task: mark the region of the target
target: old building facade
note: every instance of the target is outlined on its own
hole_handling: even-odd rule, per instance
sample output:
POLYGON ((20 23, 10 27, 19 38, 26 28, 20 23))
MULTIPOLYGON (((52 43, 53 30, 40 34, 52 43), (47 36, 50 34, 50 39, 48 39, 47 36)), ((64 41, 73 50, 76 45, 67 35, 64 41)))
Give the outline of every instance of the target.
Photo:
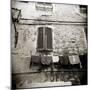
MULTIPOLYGON (((79 5, 70 5, 58 4, 46 3, 38 2, 40 3, 34 2, 12 2, 13 18, 16 18, 16 20, 19 13, 19 10, 22 12, 20 12, 21 15, 19 16, 20 18, 19 22, 15 22, 15 27, 14 26, 13 22, 12 24, 12 28, 11 35, 12 41, 11 45, 12 49, 12 54, 13 58, 17 57, 16 55, 20 56, 20 58, 23 57, 31 57, 31 55, 40 54, 37 52, 37 48, 38 28, 41 27, 48 27, 52 29, 52 45, 53 50, 52 55, 58 55, 66 53, 70 54, 68 53, 72 52, 75 53, 82 54, 86 53, 87 49, 87 43, 86 39, 85 30, 87 30, 87 23, 86 21, 87 17, 85 13, 80 11, 81 9, 79 5), (16 26, 16 30, 18 33, 18 39, 16 47, 15 46, 15 28, 16 26), (18 10, 13 10, 15 9, 18 9, 18 10), (13 53, 15 54, 13 57, 13 53)), ((28 61, 25 58, 25 61, 19 61, 24 64, 24 63, 28 61)), ((19 66, 15 67, 18 68, 19 66)), ((83 11, 85 11, 84 9, 83 11)), ((21 69, 20 71, 22 71, 21 69)), ((14 60, 13 61, 14 63, 14 60)), ((17 73, 17 70, 16 71, 17 73)))
POLYGON ((87 6, 79 5, 73 5, 61 4, 42 2, 30 2, 24 1, 26 2, 20 1, 12 1, 12 21, 11 40, 11 49, 12 67, 12 73, 16 74, 19 73, 26 73, 31 71, 29 67, 30 66, 30 62, 31 56, 35 55, 37 56, 41 55, 40 49, 41 50, 48 51, 49 53, 47 54, 52 56, 68 55, 73 55, 71 54, 79 55, 83 55, 87 53, 87 15, 86 10, 87 12, 87 6))

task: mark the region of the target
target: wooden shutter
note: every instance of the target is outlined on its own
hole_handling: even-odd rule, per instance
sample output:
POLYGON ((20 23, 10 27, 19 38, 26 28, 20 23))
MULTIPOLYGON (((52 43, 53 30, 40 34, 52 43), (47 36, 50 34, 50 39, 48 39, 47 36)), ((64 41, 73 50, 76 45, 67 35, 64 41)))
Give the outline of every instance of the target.
POLYGON ((50 49, 48 50, 52 49, 52 29, 47 27, 46 26, 46 30, 44 31, 46 31, 47 39, 47 49, 50 49))
POLYGON ((38 28, 38 39, 37 48, 38 50, 43 48, 43 27, 39 27, 41 28, 38 28))

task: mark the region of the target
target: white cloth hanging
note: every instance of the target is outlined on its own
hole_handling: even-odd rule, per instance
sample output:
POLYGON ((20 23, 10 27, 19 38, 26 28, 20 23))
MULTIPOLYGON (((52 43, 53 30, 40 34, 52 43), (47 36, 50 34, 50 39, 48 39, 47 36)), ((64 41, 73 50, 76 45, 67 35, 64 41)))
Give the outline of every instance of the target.
POLYGON ((78 55, 73 55, 69 56, 70 65, 71 64, 79 64, 80 63, 80 59, 78 55))
POLYGON ((55 63, 59 62, 59 57, 57 56, 53 56, 53 62, 55 63))

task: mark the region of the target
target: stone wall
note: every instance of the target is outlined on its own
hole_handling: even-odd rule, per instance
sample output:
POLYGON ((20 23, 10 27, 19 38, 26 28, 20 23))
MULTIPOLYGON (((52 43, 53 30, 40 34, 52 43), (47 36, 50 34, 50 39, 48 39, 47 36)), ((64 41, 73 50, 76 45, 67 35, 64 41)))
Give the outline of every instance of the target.
POLYGON ((28 72, 30 71, 29 67, 30 63, 30 59, 31 55, 38 55, 38 53, 36 49, 37 47, 37 39, 38 31, 37 33, 38 27, 45 26, 52 28, 53 38, 53 55, 58 55, 66 53, 69 53, 70 51, 75 52, 81 54, 86 52, 87 50, 87 45, 86 38, 84 30, 86 26, 87 25, 83 25, 83 22, 86 23, 86 18, 85 14, 83 18, 83 16, 79 11, 79 5, 71 5, 57 4, 53 4, 53 12, 46 13, 49 15, 48 17, 44 17, 41 15, 45 14, 45 11, 36 11, 35 7, 35 3, 33 2, 26 3, 16 2, 12 2, 12 8, 16 8, 21 10, 21 20, 22 18, 27 19, 21 22, 19 20, 18 24, 16 21, 16 29, 18 33, 18 41, 16 49, 14 46, 15 36, 15 32, 13 23, 12 21, 11 38, 11 53, 12 67, 13 73, 17 73, 28 72), (43 23, 43 21, 40 22, 40 21, 35 24, 37 22, 34 20, 39 20, 37 19, 42 20, 46 20, 45 23, 48 19, 48 21, 54 21, 57 23, 58 24, 53 23, 50 25, 46 24, 44 25, 42 25, 38 23, 43 23), (63 21, 63 25, 62 22, 57 22, 56 21, 63 21), (28 23, 30 24, 27 24, 25 26, 25 23, 28 23), (30 20, 29 19, 32 19, 32 23, 30 20), (27 21, 29 20, 30 22, 30 23, 27 21), (71 23, 74 22, 73 24, 71 23), (78 25, 76 24, 79 23, 78 25), (67 23, 68 21, 68 25, 67 23))
MULTIPOLYGON (((64 53, 64 49, 69 51, 70 48, 76 48, 79 53, 84 53, 87 48, 86 39, 86 37, 84 31, 84 26, 68 25, 47 25, 47 26, 52 28, 53 38, 53 48, 54 50, 53 51, 57 54, 61 54, 59 53, 63 54, 64 53)), ((36 51, 37 45, 37 41, 38 31, 38 27, 41 27, 42 25, 17 25, 16 28, 17 26, 17 30, 19 34, 17 47, 13 49, 16 50, 17 50, 18 53, 26 56, 30 56, 30 54, 34 55, 38 52, 36 51)), ((12 47, 14 46, 13 44, 14 42, 12 43, 12 47)), ((12 35, 12 39, 14 38, 12 35)), ((45 25, 43 25, 44 26, 45 28, 45 25)))
POLYGON ((86 20, 86 15, 82 15, 80 12, 80 10, 79 5, 75 5, 63 4, 56 4, 52 3, 53 7, 53 11, 44 11, 36 10, 35 3, 37 2, 31 2, 25 3, 21 2, 23 3, 20 2, 12 1, 12 8, 16 8, 20 10, 21 10, 22 16, 21 14, 21 18, 30 19, 37 19, 48 20, 55 21, 53 20, 58 21, 62 21, 77 22, 85 22, 86 20), (44 15, 47 15, 47 17, 44 17, 44 15))
MULTIPOLYGON (((18 71, 18 73, 22 72, 26 72, 30 71, 29 69, 30 63, 30 59, 31 55, 38 55, 38 52, 36 51, 37 45, 37 33, 38 35, 37 30, 39 26, 40 28, 40 25, 35 26, 33 25, 17 25, 17 29, 19 33, 18 42, 17 47, 12 49, 12 58, 13 62, 12 60, 13 66, 13 72, 17 73, 18 71)), ((77 26, 71 25, 67 26, 63 25, 59 26, 61 25, 57 25, 49 26, 48 24, 48 27, 52 27, 53 35, 53 55, 59 55, 65 53, 66 51, 70 51, 72 49, 70 49, 71 47, 76 49, 76 51, 78 51, 77 48, 78 47, 80 53, 85 53, 87 49, 86 44, 86 40, 84 31, 84 27, 82 26, 77 26), (71 43, 72 39, 75 39, 75 43, 71 43)))

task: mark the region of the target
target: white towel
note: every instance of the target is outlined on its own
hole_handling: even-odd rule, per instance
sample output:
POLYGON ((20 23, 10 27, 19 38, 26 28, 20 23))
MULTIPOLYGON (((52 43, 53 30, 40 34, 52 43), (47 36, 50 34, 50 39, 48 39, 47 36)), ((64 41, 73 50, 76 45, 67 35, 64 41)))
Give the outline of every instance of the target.
POLYGON ((59 57, 57 56, 53 56, 53 61, 54 63, 59 62, 59 57))

